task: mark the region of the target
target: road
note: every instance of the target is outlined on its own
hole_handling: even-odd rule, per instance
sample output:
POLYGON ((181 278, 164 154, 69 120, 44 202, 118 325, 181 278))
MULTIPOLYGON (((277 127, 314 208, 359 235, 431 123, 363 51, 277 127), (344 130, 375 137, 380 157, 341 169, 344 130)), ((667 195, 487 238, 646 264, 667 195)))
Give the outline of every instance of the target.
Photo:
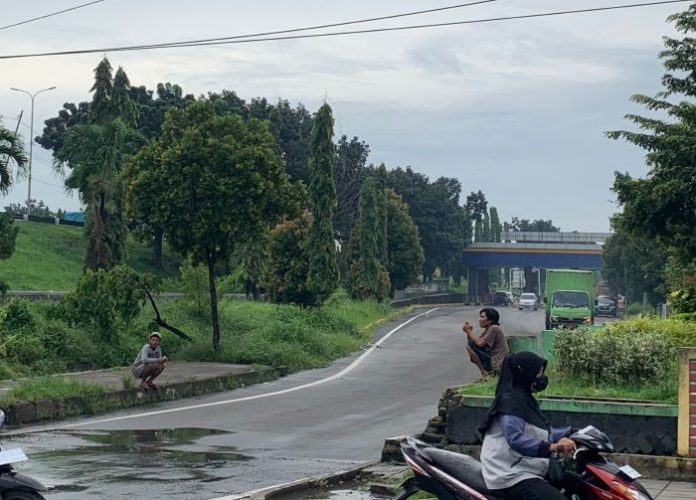
MULTIPOLYGON (((384 339, 381 346, 355 364, 360 353, 337 361, 327 368, 297 373, 273 382, 206 397, 189 399, 135 410, 123 411, 91 419, 79 419, 56 424, 54 428, 33 427, 3 438, 6 449, 21 445, 31 459, 17 468, 58 488, 48 499, 82 499, 100 495, 106 498, 123 498, 140 494, 152 499, 176 498, 204 499, 251 490, 311 476, 344 470, 378 459, 385 437, 422 432, 429 418, 435 415, 439 398, 446 388, 474 380, 479 374, 465 356, 465 338, 459 327, 466 319, 476 325, 478 308, 449 306, 419 317, 384 339), (296 389, 309 383, 314 386, 296 389)), ((501 325, 508 335, 535 334, 543 328, 543 313, 501 308, 501 325)), ((400 321, 379 330, 376 338, 387 336, 400 321)))

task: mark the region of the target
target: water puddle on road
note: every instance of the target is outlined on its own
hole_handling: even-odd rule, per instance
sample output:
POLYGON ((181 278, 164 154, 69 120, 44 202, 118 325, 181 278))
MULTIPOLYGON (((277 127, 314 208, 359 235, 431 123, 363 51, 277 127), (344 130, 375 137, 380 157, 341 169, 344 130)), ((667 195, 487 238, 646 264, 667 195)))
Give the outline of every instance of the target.
POLYGON ((54 487, 48 498, 91 498, 96 495, 113 498, 138 494, 154 498, 172 497, 187 491, 193 493, 201 482, 215 482, 231 478, 241 473, 239 466, 253 459, 240 453, 227 443, 232 432, 200 428, 180 428, 175 429, 99 431, 63 431, 17 437, 18 444, 24 447, 31 460, 21 466, 20 471, 41 479, 45 483, 54 487))
POLYGON ((384 500, 391 497, 377 495, 370 492, 368 484, 360 483, 349 483, 331 488, 316 488, 284 494, 277 494, 272 497, 281 500, 384 500))

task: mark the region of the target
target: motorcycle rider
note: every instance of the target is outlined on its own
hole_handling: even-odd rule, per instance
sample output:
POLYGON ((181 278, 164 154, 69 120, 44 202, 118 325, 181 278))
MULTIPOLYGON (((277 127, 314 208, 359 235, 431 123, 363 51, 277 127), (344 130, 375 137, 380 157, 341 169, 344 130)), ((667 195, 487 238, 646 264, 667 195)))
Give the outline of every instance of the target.
POLYGON ((483 439, 481 458, 484 480, 488 489, 505 498, 532 500, 565 500, 564 495, 545 480, 549 471, 551 453, 573 453, 576 449, 576 444, 568 438, 572 431, 570 427, 552 428, 549 421, 540 410, 533 393, 543 391, 549 383, 545 372, 547 361, 532 352, 521 352, 507 356, 503 362, 494 400, 480 429, 483 439))

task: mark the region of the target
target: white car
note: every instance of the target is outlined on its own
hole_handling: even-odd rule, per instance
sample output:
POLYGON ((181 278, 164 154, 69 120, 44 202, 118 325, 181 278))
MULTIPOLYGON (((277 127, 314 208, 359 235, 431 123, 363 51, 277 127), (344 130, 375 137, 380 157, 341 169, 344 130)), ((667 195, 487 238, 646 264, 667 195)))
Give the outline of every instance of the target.
POLYGON ((519 310, 527 309, 531 309, 536 311, 538 309, 537 298, 534 293, 522 293, 519 300, 519 310))

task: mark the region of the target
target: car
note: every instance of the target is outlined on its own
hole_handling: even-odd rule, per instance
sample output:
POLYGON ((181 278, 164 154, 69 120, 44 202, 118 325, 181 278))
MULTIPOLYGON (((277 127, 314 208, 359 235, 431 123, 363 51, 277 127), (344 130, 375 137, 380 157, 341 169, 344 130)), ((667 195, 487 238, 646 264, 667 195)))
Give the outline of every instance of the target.
POLYGON ((493 305, 504 306, 508 306, 510 303, 507 293, 508 292, 502 291, 496 291, 493 296, 493 305))
POLYGON ((595 303, 595 316, 610 316, 617 317, 617 312, 616 301, 610 297, 601 295, 596 298, 595 303))
POLYGON ((522 293, 519 300, 519 310, 527 309, 536 310, 538 309, 537 296, 533 293, 522 293))

